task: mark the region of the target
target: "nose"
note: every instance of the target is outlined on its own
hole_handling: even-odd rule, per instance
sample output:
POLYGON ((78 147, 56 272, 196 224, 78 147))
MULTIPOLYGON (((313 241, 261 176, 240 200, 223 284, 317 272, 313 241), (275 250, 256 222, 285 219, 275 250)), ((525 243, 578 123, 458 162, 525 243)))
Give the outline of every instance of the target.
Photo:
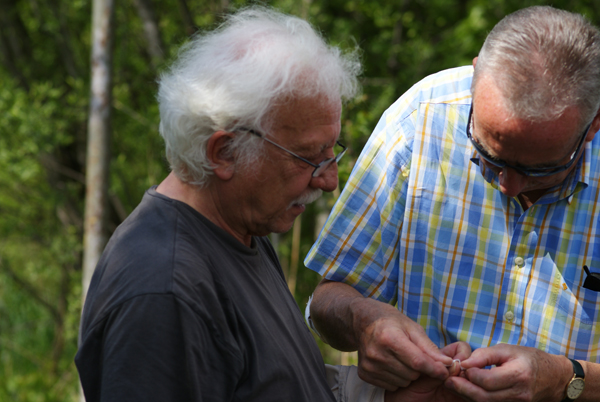
POLYGON ((317 177, 312 177, 309 185, 311 188, 320 189, 327 192, 332 192, 337 188, 338 184, 338 168, 337 163, 333 162, 330 166, 317 177))
POLYGON ((525 176, 520 174, 513 169, 504 167, 498 175, 499 183, 500 190, 506 195, 510 197, 515 197, 522 192, 525 188, 527 184, 528 178, 525 176))

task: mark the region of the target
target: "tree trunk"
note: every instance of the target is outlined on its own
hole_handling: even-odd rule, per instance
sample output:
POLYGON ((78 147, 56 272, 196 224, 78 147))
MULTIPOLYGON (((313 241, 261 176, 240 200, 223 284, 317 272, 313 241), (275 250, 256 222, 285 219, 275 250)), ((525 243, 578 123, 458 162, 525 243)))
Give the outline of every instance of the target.
POLYGON ((16 1, 10 0, 0 0, 0 63, 4 65, 9 72, 18 80, 20 86, 28 92, 30 85, 28 81, 28 77, 25 76, 23 66, 30 62, 31 58, 31 45, 29 35, 17 10, 17 6, 16 1))
POLYGON ((180 15, 182 19, 185 32, 188 37, 193 35, 197 29, 194 23, 193 18, 190 11, 188 6, 186 0, 178 0, 178 4, 180 15))
MULTIPOLYGON (((111 71, 113 34, 112 29, 114 14, 114 0, 93 0, 92 23, 91 85, 90 110, 88 125, 88 138, 86 164, 86 192, 84 226, 83 277, 82 282, 82 296, 85 301, 91 278, 98 260, 107 240, 106 221, 108 202, 108 169, 110 157, 109 151, 110 137, 111 95, 111 71)), ((84 394, 80 388, 80 401, 85 402, 84 394)))
POLYGON ((68 22, 65 17, 63 12, 61 12, 61 4, 57 1, 47 1, 46 3, 51 10, 53 15, 58 23, 58 29, 55 35, 56 39, 57 49, 62 59, 66 71, 73 77, 78 77, 81 75, 74 55, 71 47, 70 40, 72 36, 68 28, 68 22))
POLYGON ((160 32, 158 26, 157 19, 152 6, 151 0, 132 0, 142 21, 144 33, 148 44, 148 51, 153 65, 156 70, 164 59, 165 55, 164 45, 160 36, 160 32))
POLYGON ((110 157, 109 151, 110 137, 111 95, 112 28, 114 9, 113 0, 93 0, 92 38, 90 114, 88 124, 88 136, 86 170, 86 190, 84 232, 83 283, 83 297, 85 298, 94 269, 107 240, 106 221, 106 212, 108 205, 108 169, 110 157))
POLYGON ((293 227, 291 256, 290 259, 289 275, 287 280, 289 289, 292 295, 295 296, 296 285, 297 281, 297 275, 299 259, 300 247, 301 226, 302 222, 302 216, 298 216, 295 220, 293 227))

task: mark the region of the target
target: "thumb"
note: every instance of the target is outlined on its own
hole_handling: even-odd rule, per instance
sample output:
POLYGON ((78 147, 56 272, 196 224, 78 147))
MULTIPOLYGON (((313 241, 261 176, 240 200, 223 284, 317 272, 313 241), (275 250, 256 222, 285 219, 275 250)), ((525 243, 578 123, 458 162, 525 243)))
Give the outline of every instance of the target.
POLYGON ((488 366, 496 365, 500 365, 506 361, 510 356, 506 354, 504 348, 500 345, 490 347, 486 348, 480 348, 474 351, 469 358, 464 360, 462 363, 463 368, 467 369, 476 367, 481 368, 488 366))
POLYGON ((439 349, 426 335, 422 334, 421 336, 411 338, 413 343, 430 361, 422 372, 423 373, 435 379, 443 380, 447 378, 449 374, 448 367, 452 366, 453 359, 450 357, 442 353, 439 349))
POLYGON ((421 336, 413 340, 414 344, 416 345, 425 353, 435 361, 439 362, 446 366, 451 365, 453 360, 450 356, 445 355, 438 347, 437 345, 432 342, 427 336, 421 336))

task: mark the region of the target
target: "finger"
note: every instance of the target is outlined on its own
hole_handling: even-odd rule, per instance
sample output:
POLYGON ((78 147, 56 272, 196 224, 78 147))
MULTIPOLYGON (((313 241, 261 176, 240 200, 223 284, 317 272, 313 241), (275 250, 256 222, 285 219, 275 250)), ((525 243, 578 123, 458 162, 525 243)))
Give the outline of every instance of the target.
POLYGON ((515 400, 516 394, 510 389, 504 389, 496 391, 492 391, 484 389, 464 378, 460 377, 450 377, 444 382, 444 386, 453 393, 469 401, 493 401, 502 402, 510 400, 515 400))
POLYGON ((472 383, 489 392, 505 390, 515 386, 515 380, 516 370, 511 367, 503 366, 505 367, 494 367, 490 369, 471 368, 467 370, 465 374, 467 379, 472 383))
MULTIPOLYGON (((444 380, 448 375, 447 367, 452 365, 452 358, 442 353, 437 347, 424 333, 423 336, 414 342, 403 346, 402 350, 397 350, 396 354, 399 360, 404 363, 407 367, 420 373, 439 380, 444 380)), ((416 339, 413 336, 410 340, 416 339)))
POLYGON ((418 348, 406 341, 404 345, 405 350, 396 350, 388 348, 372 347, 367 348, 363 351, 359 349, 359 365, 365 376, 376 377, 380 376, 387 382, 398 383, 399 386, 405 386, 397 381, 410 382, 419 377, 419 372, 410 366, 410 360, 403 357, 405 352, 409 355, 414 352, 407 351, 406 348, 413 348, 421 353, 418 348))
POLYGON ((492 346, 492 347, 476 349, 469 358, 465 359, 462 363, 464 368, 468 369, 469 368, 476 367, 483 368, 487 366, 500 366, 511 358, 509 351, 501 345, 492 346))
POLYGON ((373 334, 370 339, 374 339, 378 342, 361 342, 367 346, 363 349, 359 347, 359 359, 364 379, 372 383, 382 381, 388 384, 387 389, 392 385, 405 387, 417 378, 421 373, 433 378, 444 380, 448 375, 448 369, 444 366, 453 363, 451 358, 441 353, 437 347, 427 336, 422 328, 414 322, 404 317, 397 320, 393 319, 392 324, 385 326, 381 325, 372 327, 373 334))
POLYGON ((448 356, 441 352, 437 345, 432 342, 424 333, 420 336, 415 337, 411 336, 411 339, 416 346, 418 346, 421 351, 426 353, 430 358, 447 366, 452 364, 452 357, 448 356))
MULTIPOLYGON (((435 393, 436 389, 443 386, 443 381, 435 379, 425 376, 421 376, 420 378, 412 382, 408 388, 404 389, 411 394, 415 395, 423 395, 435 393)), ((404 402, 408 399, 406 397, 404 402)))
POLYGON ((467 400, 472 401, 481 401, 486 400, 487 395, 485 391, 479 387, 474 384, 470 383, 467 379, 460 377, 450 377, 444 382, 444 386, 456 395, 458 395, 467 400))
MULTIPOLYGON (((402 356, 404 351, 398 351, 391 349, 368 348, 363 352, 359 350, 359 375, 363 380, 372 384, 388 390, 393 390, 399 387, 405 387, 418 378, 421 373, 410 366, 409 361, 405 361, 402 356)), ((412 348, 420 353, 419 349, 408 342, 403 342, 405 348, 412 348)))
POLYGON ((452 366, 449 367, 448 370, 450 376, 456 376, 460 374, 461 372, 461 363, 460 359, 454 359, 453 362, 452 366))
MULTIPOLYGON (((458 353, 459 347, 458 343, 454 343, 449 345, 448 345, 441 349, 440 352, 447 356, 453 358, 452 364, 448 366, 448 371, 450 376, 455 376, 461 374, 461 358, 465 358, 468 356, 467 353, 458 353), (455 355, 459 354, 459 356, 455 355)), ((467 346, 470 352, 470 346, 467 346)))
POLYGON ((472 352, 469 344, 465 342, 459 341, 446 346, 439 351, 447 356, 451 357, 453 360, 458 359, 462 361, 470 357, 472 352))

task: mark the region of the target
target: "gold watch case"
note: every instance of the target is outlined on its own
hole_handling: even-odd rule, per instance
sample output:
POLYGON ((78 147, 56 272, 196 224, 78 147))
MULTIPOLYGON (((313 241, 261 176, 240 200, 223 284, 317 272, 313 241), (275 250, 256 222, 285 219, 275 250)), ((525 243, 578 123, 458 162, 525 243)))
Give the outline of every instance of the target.
POLYGON ((568 385, 566 389, 566 397, 571 400, 577 399, 582 393, 584 389, 585 381, 583 378, 578 377, 577 378, 575 374, 568 385))

